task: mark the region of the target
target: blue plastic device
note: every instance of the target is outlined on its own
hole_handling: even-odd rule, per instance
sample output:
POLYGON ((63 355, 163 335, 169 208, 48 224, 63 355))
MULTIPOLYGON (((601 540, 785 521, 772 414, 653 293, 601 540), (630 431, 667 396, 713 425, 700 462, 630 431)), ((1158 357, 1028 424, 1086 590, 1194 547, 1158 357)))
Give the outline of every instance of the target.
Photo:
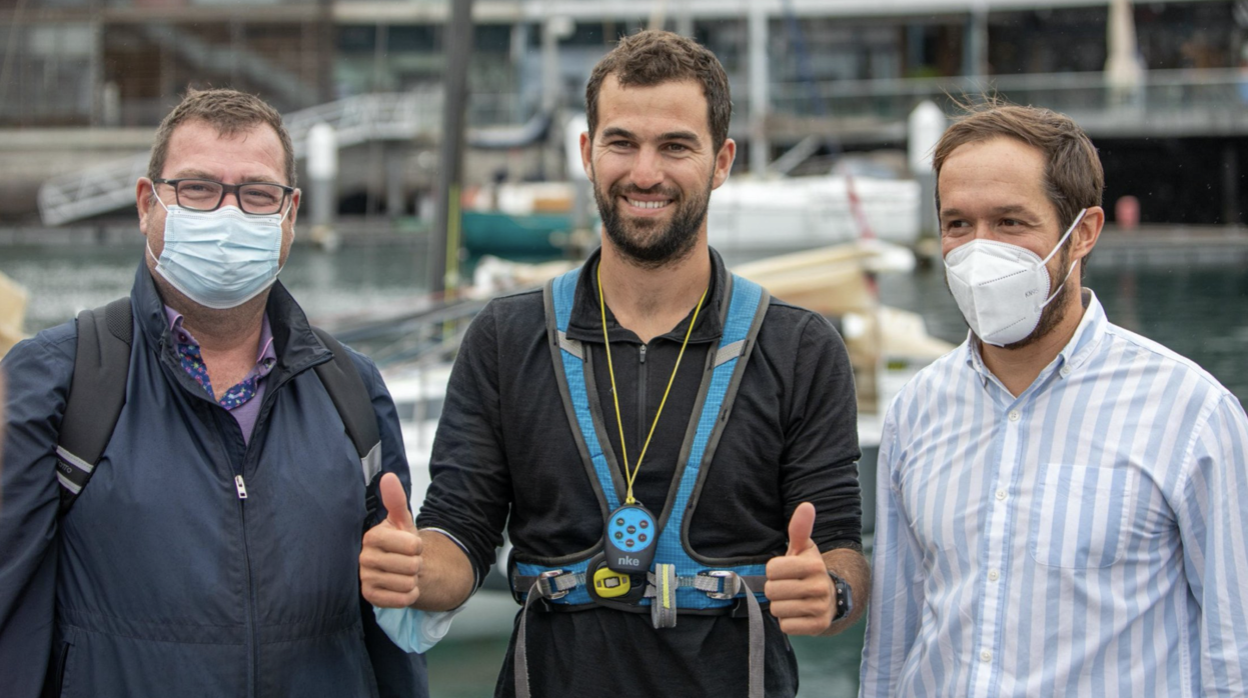
POLYGON ((605 558, 607 566, 612 570, 623 573, 643 573, 649 570, 655 554, 658 533, 655 519, 651 513, 640 505, 623 505, 611 513, 606 526, 605 558))

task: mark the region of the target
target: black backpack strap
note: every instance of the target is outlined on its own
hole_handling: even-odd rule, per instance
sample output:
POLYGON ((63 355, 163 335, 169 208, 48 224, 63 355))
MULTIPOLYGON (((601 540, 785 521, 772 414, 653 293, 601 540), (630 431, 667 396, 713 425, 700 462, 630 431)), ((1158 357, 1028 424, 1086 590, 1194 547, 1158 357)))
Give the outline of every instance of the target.
MULTIPOLYGON (((313 332, 333 354, 333 360, 316 365, 315 370, 330 396, 360 457, 366 488, 365 496, 366 510, 365 530, 377 523, 381 508, 378 483, 382 472, 379 428, 369 393, 359 372, 346 349, 329 333, 313 326, 313 332)), ((372 605, 361 596, 361 616, 366 646, 382 698, 394 698, 410 696, 425 684, 425 655, 406 653, 393 643, 377 623, 372 605)))
POLYGON ((77 319, 78 338, 74 372, 59 435, 56 465, 61 497, 60 512, 63 516, 87 484, 111 436, 126 398, 126 385, 130 360, 133 326, 133 317, 129 297, 116 300, 103 307, 80 312, 77 319))
POLYGON ((333 354, 333 360, 316 365, 315 370, 330 396, 361 459, 365 483, 369 485, 381 469, 380 438, 376 417, 369 394, 361 376, 345 348, 331 335, 322 329, 313 327, 313 331, 333 354))

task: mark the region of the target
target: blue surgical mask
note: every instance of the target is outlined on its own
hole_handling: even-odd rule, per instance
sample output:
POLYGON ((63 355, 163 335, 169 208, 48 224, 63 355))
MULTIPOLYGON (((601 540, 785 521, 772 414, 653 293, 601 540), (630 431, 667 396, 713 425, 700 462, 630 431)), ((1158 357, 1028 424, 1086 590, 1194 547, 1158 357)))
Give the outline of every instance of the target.
MULTIPOLYGON (((167 212, 164 229, 164 246, 154 270, 175 288, 197 303, 213 309, 225 309, 237 307, 269 288, 278 276, 282 241, 282 226, 286 213, 263 215, 248 214, 233 206, 225 206, 209 212, 196 211, 177 206, 167 206, 157 198, 167 212)), ((154 258, 149 244, 146 252, 154 258)))
POLYGON ((385 608, 374 606, 375 617, 379 625, 395 645, 409 653, 424 653, 437 644, 449 631, 453 619, 464 607, 444 612, 423 611, 412 608, 385 608))

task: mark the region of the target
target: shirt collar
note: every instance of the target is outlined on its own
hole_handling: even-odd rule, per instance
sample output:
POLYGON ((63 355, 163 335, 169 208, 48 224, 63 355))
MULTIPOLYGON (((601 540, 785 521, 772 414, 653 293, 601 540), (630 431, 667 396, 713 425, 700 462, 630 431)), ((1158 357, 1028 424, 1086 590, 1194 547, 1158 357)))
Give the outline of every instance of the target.
MULTIPOLYGON (((571 339, 601 343, 603 339, 601 310, 599 305, 596 273, 601 255, 600 248, 591 254, 582 267, 577 283, 567 335, 571 339)), ((722 334, 722 304, 726 301, 723 290, 727 283, 728 271, 719 254, 712 248, 708 248, 711 262, 711 278, 706 300, 698 315, 697 321, 688 341, 692 344, 716 341, 722 334)), ((608 305, 606 309, 608 332, 611 341, 636 338, 634 334, 619 326, 608 305)), ((687 318, 661 337, 678 342, 683 342, 687 326, 687 318)))
MULTIPOLYGON (((274 346, 272 330, 267 313, 263 314, 259 347, 256 363, 265 368, 269 368, 276 361, 276 352, 274 346)), ((170 332, 175 341, 180 344, 191 344, 199 347, 199 343, 183 325, 184 316, 166 304, 164 309, 170 332)))
MULTIPOLYGON (((1051 364, 1040 374, 1043 375, 1052 368, 1056 367, 1064 378, 1085 363, 1106 332, 1108 323, 1103 307, 1091 289, 1082 288, 1082 299, 1084 310, 1083 316, 1072 337, 1051 364)), ((967 355, 965 360, 980 376, 982 380, 986 381, 993 377, 990 371, 983 362, 978 341, 972 332, 968 331, 967 340, 964 344, 967 355)))

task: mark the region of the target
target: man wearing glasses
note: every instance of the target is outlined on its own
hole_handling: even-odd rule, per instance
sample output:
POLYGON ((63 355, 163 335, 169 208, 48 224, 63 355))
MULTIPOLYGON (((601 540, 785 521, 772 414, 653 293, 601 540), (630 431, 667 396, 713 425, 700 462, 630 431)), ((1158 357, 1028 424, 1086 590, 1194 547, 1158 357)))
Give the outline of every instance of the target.
POLYGON ((16 346, 1 365, 8 384, 0 517, 0 691, 9 698, 49 695, 138 696, 426 696, 423 657, 405 654, 387 640, 359 595, 358 559, 364 529, 385 517, 384 509, 369 510, 367 493, 381 473, 394 472, 407 488, 409 478, 394 406, 371 361, 318 335, 276 277, 289 256, 299 201, 292 144, 278 113, 256 97, 229 90, 191 91, 161 124, 147 174, 137 181, 136 200, 145 249, 126 308, 132 321, 124 404, 102 455, 68 508, 58 490, 58 467, 75 462, 62 441, 64 417, 76 366, 79 328, 71 321, 16 346), (326 366, 359 374, 356 411, 339 411, 326 366), (343 429, 349 415, 377 425, 377 444, 366 457, 343 429))

